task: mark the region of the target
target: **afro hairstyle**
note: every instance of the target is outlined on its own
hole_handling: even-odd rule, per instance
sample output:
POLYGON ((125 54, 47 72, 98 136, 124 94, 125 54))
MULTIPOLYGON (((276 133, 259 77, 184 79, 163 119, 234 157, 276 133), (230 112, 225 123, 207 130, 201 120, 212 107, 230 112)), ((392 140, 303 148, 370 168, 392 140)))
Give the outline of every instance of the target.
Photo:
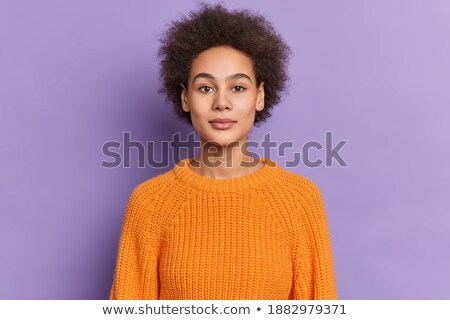
POLYGON ((265 100, 263 109, 255 114, 254 126, 258 127, 271 116, 270 112, 274 106, 280 102, 282 94, 287 92, 286 88, 289 78, 287 71, 291 50, 280 35, 275 31, 271 23, 264 17, 247 9, 228 11, 221 3, 211 4, 200 2, 198 10, 190 12, 188 16, 172 21, 159 39, 160 43, 158 54, 160 65, 160 80, 162 85, 157 92, 164 95, 167 102, 171 104, 176 115, 179 119, 186 122, 192 126, 190 113, 183 110, 181 106, 181 83, 187 88, 187 84, 192 61, 202 52, 213 47, 228 46, 242 52, 251 58, 258 87, 264 81, 265 100))

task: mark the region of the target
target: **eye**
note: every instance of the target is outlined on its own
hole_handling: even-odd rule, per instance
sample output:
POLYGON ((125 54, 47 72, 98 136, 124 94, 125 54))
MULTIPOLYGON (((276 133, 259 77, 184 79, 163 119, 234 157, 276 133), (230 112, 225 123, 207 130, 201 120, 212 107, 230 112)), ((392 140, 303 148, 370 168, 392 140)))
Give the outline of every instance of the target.
POLYGON ((212 91, 212 88, 208 86, 203 86, 199 88, 199 92, 200 91, 204 93, 208 93, 212 91), (202 90, 205 88, 209 89, 205 91, 206 90, 202 90))
POLYGON ((246 88, 242 86, 238 85, 239 86, 235 86, 234 89, 238 88, 239 89, 235 91, 240 92, 247 90, 246 89, 246 88))

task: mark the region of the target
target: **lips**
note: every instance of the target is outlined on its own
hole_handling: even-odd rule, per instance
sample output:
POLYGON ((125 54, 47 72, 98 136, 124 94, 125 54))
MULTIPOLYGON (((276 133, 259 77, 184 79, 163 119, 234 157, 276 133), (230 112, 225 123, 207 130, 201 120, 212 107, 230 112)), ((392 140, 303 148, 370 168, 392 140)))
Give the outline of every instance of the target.
POLYGON ((231 120, 233 119, 225 118, 221 118, 223 119, 218 118, 211 121, 210 122, 213 128, 221 130, 225 130, 231 128, 234 124, 236 121, 231 120))
POLYGON ((215 119, 209 122, 214 123, 228 123, 237 122, 233 120, 228 118, 224 118, 222 119, 219 118, 215 119))

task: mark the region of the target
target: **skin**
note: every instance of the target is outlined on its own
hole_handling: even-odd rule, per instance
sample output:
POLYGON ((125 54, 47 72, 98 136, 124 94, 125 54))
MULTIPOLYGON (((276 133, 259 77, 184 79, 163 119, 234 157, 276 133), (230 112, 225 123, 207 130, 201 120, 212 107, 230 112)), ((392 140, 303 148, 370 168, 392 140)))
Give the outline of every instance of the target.
POLYGON ((202 52, 192 61, 187 88, 181 83, 182 90, 181 97, 183 110, 190 113, 194 129, 200 136, 200 150, 194 161, 190 163, 190 169, 202 176, 217 179, 226 179, 239 177, 258 171, 264 164, 260 163, 250 156, 246 145, 248 134, 254 125, 255 113, 264 109, 264 81, 257 85, 251 58, 236 49, 225 46, 211 48, 202 52), (229 118, 237 122, 230 128, 225 130, 215 129, 209 121, 218 118, 229 118))

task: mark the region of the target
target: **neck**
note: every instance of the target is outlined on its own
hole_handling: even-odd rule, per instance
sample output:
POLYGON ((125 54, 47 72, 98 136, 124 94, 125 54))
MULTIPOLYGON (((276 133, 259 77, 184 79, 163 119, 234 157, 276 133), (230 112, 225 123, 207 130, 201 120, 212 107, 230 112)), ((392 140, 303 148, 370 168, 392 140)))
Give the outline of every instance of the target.
POLYGON ((232 144, 225 146, 208 142, 201 138, 201 146, 200 151, 193 161, 190 164, 190 169, 202 176, 219 180, 226 179, 235 178, 247 175, 257 171, 264 165, 251 156, 247 149, 246 139, 242 141, 232 143, 232 144))

